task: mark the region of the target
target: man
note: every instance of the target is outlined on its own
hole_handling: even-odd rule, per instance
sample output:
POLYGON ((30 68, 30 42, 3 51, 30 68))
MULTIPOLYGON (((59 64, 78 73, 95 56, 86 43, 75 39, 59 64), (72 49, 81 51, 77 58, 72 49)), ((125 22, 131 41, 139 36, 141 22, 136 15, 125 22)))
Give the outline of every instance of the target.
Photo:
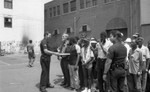
POLYGON ((50 83, 49 78, 49 73, 50 67, 51 55, 55 52, 50 51, 51 49, 50 45, 48 41, 48 40, 51 36, 51 34, 50 33, 46 33, 44 34, 44 38, 41 42, 40 45, 41 55, 40 62, 42 70, 40 82, 40 91, 43 92, 47 92, 46 88, 54 88, 54 86, 50 83))
POLYGON ((100 35, 100 44, 99 42, 96 46, 98 50, 98 55, 97 66, 98 74, 98 78, 99 92, 104 92, 104 84, 103 86, 104 82, 103 79, 104 68, 107 57, 107 53, 110 46, 112 46, 112 44, 108 38, 107 37, 107 33, 105 32, 101 32, 100 35))
POLYGON ((143 45, 144 39, 145 38, 140 37, 137 39, 138 47, 142 52, 142 56, 143 54, 142 58, 143 62, 142 60, 143 64, 141 65, 143 65, 142 72, 141 83, 142 81, 142 92, 145 92, 146 88, 147 76, 148 69, 149 65, 150 54, 148 48, 147 47, 143 45))
POLYGON ((128 79, 128 84, 129 92, 141 92, 141 79, 142 65, 142 54, 141 49, 140 51, 137 47, 137 43, 133 42, 131 42, 131 48, 129 52, 129 62, 128 60, 129 66, 129 73, 127 79, 128 77, 127 81, 128 79))
MULTIPOLYGON (((60 61, 60 65, 62 70, 62 72, 64 76, 64 80, 61 85, 62 87, 63 85, 66 89, 66 87, 70 87, 70 78, 68 66, 68 57, 66 56, 61 56, 59 57, 60 61)), ((62 35, 62 45, 58 48, 58 52, 63 53, 65 53, 67 48, 68 43, 68 39, 69 35, 65 33, 65 34, 62 35)))
POLYGON ((29 40, 29 44, 27 45, 27 49, 29 61, 28 67, 32 67, 35 60, 34 45, 32 44, 32 40, 29 40))
POLYGON ((110 79, 111 83, 110 81, 111 92, 124 92, 124 88, 125 74, 125 62, 127 54, 127 50, 125 46, 122 43, 122 36, 120 32, 115 30, 113 31, 111 31, 110 35, 110 39, 113 44, 108 50, 107 59, 105 65, 104 73, 103 78, 106 82, 106 79, 108 71, 110 71, 110 79))

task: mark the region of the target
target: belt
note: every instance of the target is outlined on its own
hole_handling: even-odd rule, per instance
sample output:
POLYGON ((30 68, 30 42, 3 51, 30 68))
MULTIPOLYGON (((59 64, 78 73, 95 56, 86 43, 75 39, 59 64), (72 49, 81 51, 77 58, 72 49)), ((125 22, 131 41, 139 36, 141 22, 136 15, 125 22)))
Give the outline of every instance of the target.
POLYGON ((97 59, 105 60, 108 58, 99 58, 97 59))

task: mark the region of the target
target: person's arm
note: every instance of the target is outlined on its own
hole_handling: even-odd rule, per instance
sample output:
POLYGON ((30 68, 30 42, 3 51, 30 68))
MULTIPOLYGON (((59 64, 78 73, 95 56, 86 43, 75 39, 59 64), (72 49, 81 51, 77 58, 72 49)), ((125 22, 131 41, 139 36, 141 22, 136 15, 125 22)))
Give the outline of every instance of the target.
POLYGON ((76 66, 77 66, 79 62, 80 54, 81 53, 81 49, 79 45, 75 45, 75 46, 77 53, 77 59, 75 67, 76 66))
POLYGON ((149 66, 150 62, 150 53, 148 48, 146 47, 147 56, 146 59, 147 57, 146 62, 146 70, 148 71, 149 66))
POLYGON ((112 61, 112 59, 107 58, 105 65, 104 74, 106 75, 110 68, 112 61))

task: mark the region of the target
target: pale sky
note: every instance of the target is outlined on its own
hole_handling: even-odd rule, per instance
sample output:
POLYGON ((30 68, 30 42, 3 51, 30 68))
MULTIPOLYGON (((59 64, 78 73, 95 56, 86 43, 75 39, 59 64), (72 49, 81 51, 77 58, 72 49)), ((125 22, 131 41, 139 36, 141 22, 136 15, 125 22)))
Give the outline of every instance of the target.
POLYGON ((53 0, 44 0, 44 4, 45 3, 53 0))

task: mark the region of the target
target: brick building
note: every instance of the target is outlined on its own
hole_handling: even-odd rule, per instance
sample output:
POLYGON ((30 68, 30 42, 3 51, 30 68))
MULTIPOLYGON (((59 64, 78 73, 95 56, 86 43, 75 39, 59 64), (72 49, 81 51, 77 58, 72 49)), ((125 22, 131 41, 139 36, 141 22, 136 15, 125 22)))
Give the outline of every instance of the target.
MULTIPOLYGON (((109 33, 112 30, 116 29, 124 33, 124 40, 126 37, 130 37, 136 32, 142 33, 140 34, 145 37, 146 41, 148 40, 148 34, 150 34, 148 30, 150 21, 148 21, 145 26, 145 24, 141 22, 143 19, 144 13, 140 11, 143 9, 143 5, 144 6, 150 2, 149 0, 54 0, 45 4, 45 26, 44 24, 45 31, 48 31, 52 33, 55 42, 54 46, 58 45, 61 38, 61 34, 65 32, 70 34, 71 35, 75 35, 80 36, 80 34, 84 32, 85 33, 90 37, 94 37, 99 38, 99 35, 101 31, 105 31, 109 33), (140 30, 144 30, 144 32, 142 31, 140 30), (147 33, 146 35, 145 32, 147 32, 147 33)), ((144 16, 144 18, 146 21, 147 19, 144 16)), ((146 7, 144 7, 144 8, 148 8, 146 7)))

